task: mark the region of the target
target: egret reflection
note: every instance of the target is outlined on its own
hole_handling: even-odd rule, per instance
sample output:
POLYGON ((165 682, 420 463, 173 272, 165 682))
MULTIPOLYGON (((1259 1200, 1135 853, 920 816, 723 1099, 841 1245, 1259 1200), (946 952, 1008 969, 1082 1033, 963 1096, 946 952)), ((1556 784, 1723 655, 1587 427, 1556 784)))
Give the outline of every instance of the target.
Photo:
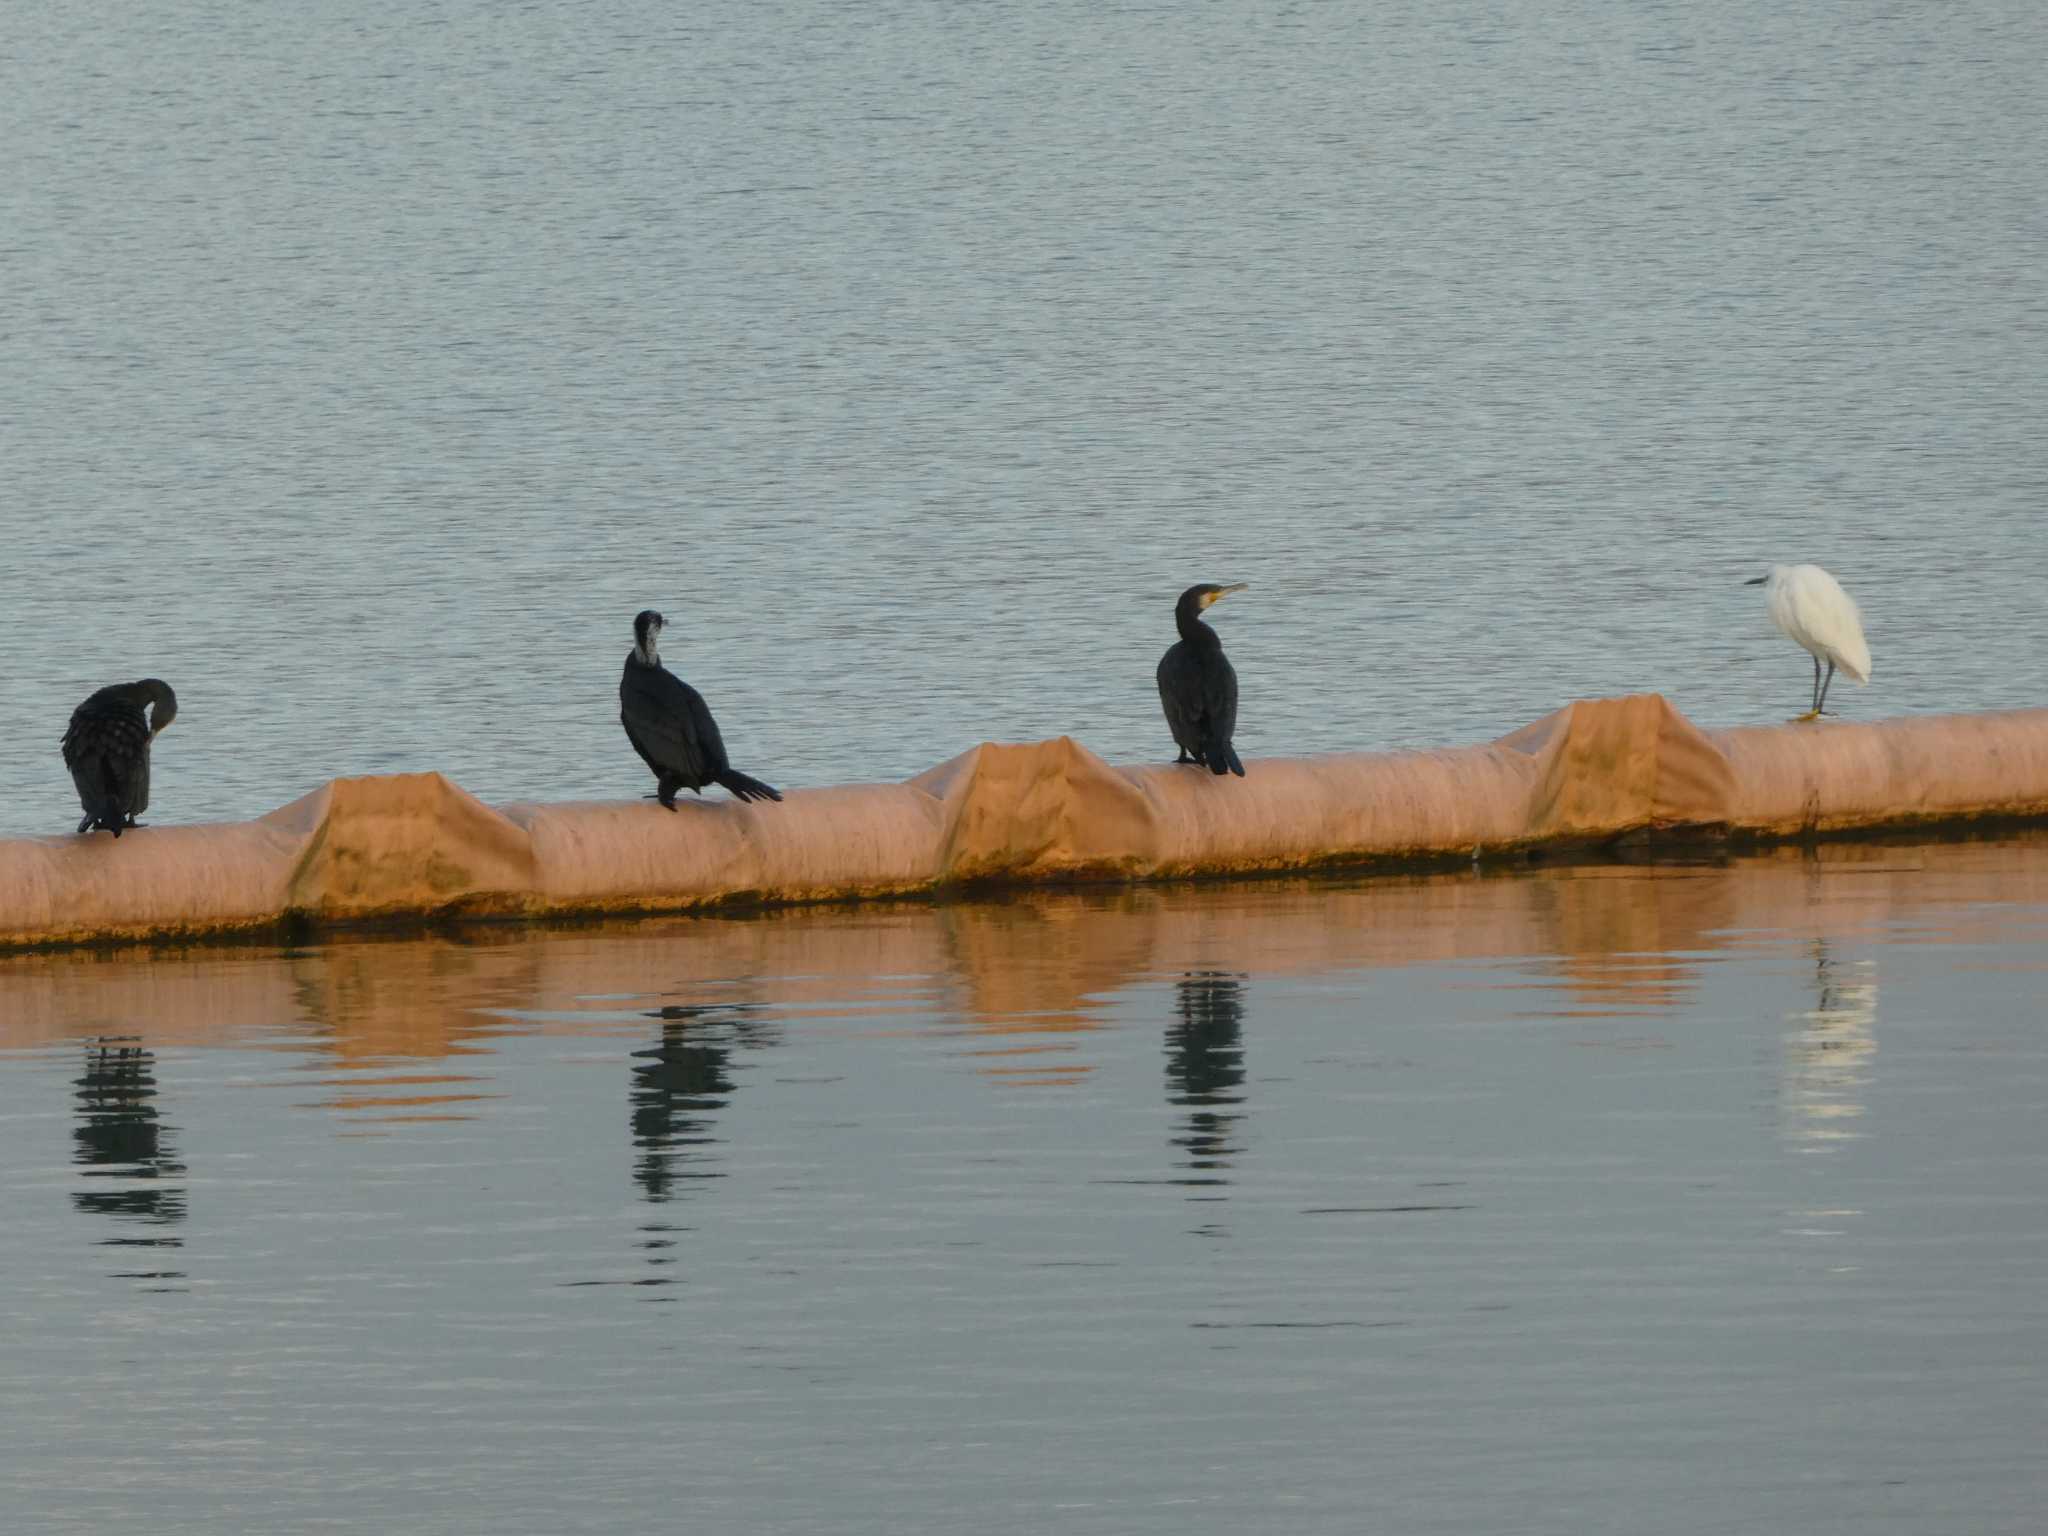
POLYGON ((1173 1142, 1187 1154, 1181 1165, 1191 1171, 1188 1183, 1224 1185, 1231 1158, 1241 1149, 1237 1137, 1241 1120, 1245 1074, 1242 1038, 1245 978, 1240 974, 1204 971, 1187 973, 1176 982, 1174 1019, 1167 1031, 1167 1082, 1169 1103, 1189 1111, 1174 1131, 1173 1142))
MULTIPOLYGON (((183 1240, 171 1229, 187 1217, 184 1165, 176 1157, 172 1135, 158 1113, 154 1053, 132 1042, 102 1039, 89 1048, 81 1076, 75 1080, 78 1123, 74 1128, 74 1160, 88 1185, 72 1193, 74 1208, 129 1224, 119 1235, 101 1239, 103 1247, 175 1250, 183 1240)), ((183 1271, 152 1267, 115 1271, 118 1277, 163 1281, 184 1280, 183 1271)))
POLYGON ((1829 1151, 1864 1134, 1854 1124, 1864 1114, 1863 1097, 1870 1080, 1869 1064, 1877 1049, 1874 1034, 1878 994, 1875 963, 1867 959, 1844 963, 1832 954, 1826 939, 1814 942, 1815 1008, 1789 1016, 1782 1083, 1783 1131, 1808 1151, 1829 1151))

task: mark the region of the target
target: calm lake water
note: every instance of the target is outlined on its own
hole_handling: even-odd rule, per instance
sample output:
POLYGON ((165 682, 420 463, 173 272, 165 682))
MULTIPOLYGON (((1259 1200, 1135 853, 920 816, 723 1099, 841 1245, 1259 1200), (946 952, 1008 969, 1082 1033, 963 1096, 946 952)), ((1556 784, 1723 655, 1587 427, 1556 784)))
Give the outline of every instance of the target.
POLYGON ((2048 10, 2034 0, 1877 9, 1859 3, 1204 5, 674 4, 359 0, 287 6, 11 6, 0 61, 0 605, 9 662, 0 833, 64 831, 77 814, 55 747, 68 711, 94 685, 154 673, 175 683, 184 712, 155 769, 159 820, 257 815, 345 772, 439 768, 488 800, 639 795, 647 777, 617 728, 615 686, 636 609, 664 609, 670 659, 712 699, 740 765, 786 786, 909 776, 977 741, 1073 734, 1115 760, 1171 756, 1151 683, 1178 590, 1197 579, 1252 583, 1218 615, 1243 680, 1245 756, 1483 740, 1579 696, 1654 688, 1709 725, 1781 718, 1805 704, 1810 673, 1739 582, 1773 560, 1821 560, 1864 602, 1876 664, 1873 687, 1837 695, 1849 715, 2039 704, 2047 612, 2048 114, 2039 107, 2048 10))
POLYGON ((2038 1532, 2048 1427, 2048 1040, 2042 1032, 2048 840, 1998 845, 1850 849, 1710 866, 1034 895, 1001 904, 860 909, 262 950, 0 958, 0 1307, 11 1320, 0 1379, 0 1497, 11 1533, 101 1532, 146 1512, 152 1531, 849 1531, 2038 1532))

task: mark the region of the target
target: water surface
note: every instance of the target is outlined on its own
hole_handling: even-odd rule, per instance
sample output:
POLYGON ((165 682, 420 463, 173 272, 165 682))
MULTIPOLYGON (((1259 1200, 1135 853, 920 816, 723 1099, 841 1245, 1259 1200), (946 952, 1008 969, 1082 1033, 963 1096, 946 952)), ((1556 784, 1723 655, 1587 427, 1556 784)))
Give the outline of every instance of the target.
POLYGON ((672 1522, 731 1531, 2034 1531, 2048 1394, 2048 1140, 2041 1014, 2048 852, 2037 838, 2007 844, 1834 850, 1715 865, 1025 895, 1007 903, 867 908, 314 945, 0 958, 0 1307, 13 1320, 0 1373, 0 1496, 13 1531, 97 1531, 146 1511, 155 1531, 616 1531, 672 1522))
POLYGON ((1808 668, 1739 583, 1773 560, 1821 560, 1866 606, 1876 680, 1835 696, 1850 715, 2042 704, 2048 379, 2048 116, 2038 106, 2048 11, 2033 0, 1882 9, 1836 0, 1685 6, 1212 3, 1203 6, 629 3, 349 0, 289 6, 15 6, 0 67, 0 603, 9 668, 0 832, 61 832, 77 815, 55 748, 68 710, 99 683, 160 674, 185 708, 155 768, 159 818, 259 815, 340 773, 439 768, 490 801, 640 794, 647 778, 616 726, 615 684, 637 609, 664 609, 670 659, 708 693, 741 767, 787 786, 909 776, 980 740, 1074 735, 1117 761, 1170 756, 1151 681, 1178 590, 1197 579, 1252 583, 1218 615, 1244 683, 1244 756, 1486 740, 1580 696, 1656 688, 1708 725, 1783 718, 1807 699, 1808 668))

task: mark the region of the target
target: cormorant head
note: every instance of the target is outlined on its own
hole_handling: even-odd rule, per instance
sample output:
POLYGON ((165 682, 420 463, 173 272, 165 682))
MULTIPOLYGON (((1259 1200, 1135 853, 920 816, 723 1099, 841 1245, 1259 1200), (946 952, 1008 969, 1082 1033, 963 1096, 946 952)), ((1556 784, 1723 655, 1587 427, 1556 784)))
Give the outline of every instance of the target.
POLYGON ((635 619, 636 651, 645 664, 654 665, 658 663, 657 641, 660 630, 664 627, 665 621, 660 613, 652 609, 640 612, 635 619))
POLYGON ((1177 606, 1191 616, 1196 616, 1227 595, 1245 589, 1248 583, 1237 583, 1222 585, 1207 583, 1191 587, 1182 594, 1177 606))
POLYGON ((177 703, 175 693, 167 683, 154 678, 142 680, 133 685, 143 701, 151 705, 150 728, 152 737, 161 732, 177 717, 177 703))

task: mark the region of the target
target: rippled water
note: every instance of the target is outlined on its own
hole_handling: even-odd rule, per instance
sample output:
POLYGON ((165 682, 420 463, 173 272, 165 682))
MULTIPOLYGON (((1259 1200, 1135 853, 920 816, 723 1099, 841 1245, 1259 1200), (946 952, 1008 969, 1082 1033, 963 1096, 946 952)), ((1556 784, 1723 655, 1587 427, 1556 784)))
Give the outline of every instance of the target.
POLYGON ((2042 941, 2048 938, 2048 843, 1999 845, 1847 849, 1714 866, 1035 895, 1000 904, 858 909, 314 946, 0 959, 0 1307, 11 1320, 0 1379, 0 1496, 12 1532, 100 1531, 147 1511, 152 1530, 726 1531, 2036 1531, 2048 1385, 2042 941))
POLYGON ((155 771, 159 819, 255 815, 344 772, 436 767, 490 800, 640 794, 646 777, 616 727, 615 680, 637 608, 666 610, 670 658, 708 692, 742 767, 795 786, 908 775, 977 741, 1073 734, 1115 759, 1167 755, 1151 681, 1178 589, 1197 579, 1250 581, 1220 619, 1245 686, 1244 755, 1481 740, 1583 695, 1659 688, 1707 724, 1774 719, 1804 704, 1808 670, 1738 583, 1771 559, 1824 561, 1866 605, 1877 679, 1838 698, 1848 714, 2041 704, 2048 324, 2038 257, 2048 230, 2047 12, 2034 0, 1881 9, 1835 0, 1715 5, 1100 5, 403 3, 245 7, 165 0, 145 7, 16 6, 0 71, 0 603, 10 672, 0 831, 62 831, 76 812, 54 747, 69 708, 104 681, 161 673, 185 705, 155 771))

